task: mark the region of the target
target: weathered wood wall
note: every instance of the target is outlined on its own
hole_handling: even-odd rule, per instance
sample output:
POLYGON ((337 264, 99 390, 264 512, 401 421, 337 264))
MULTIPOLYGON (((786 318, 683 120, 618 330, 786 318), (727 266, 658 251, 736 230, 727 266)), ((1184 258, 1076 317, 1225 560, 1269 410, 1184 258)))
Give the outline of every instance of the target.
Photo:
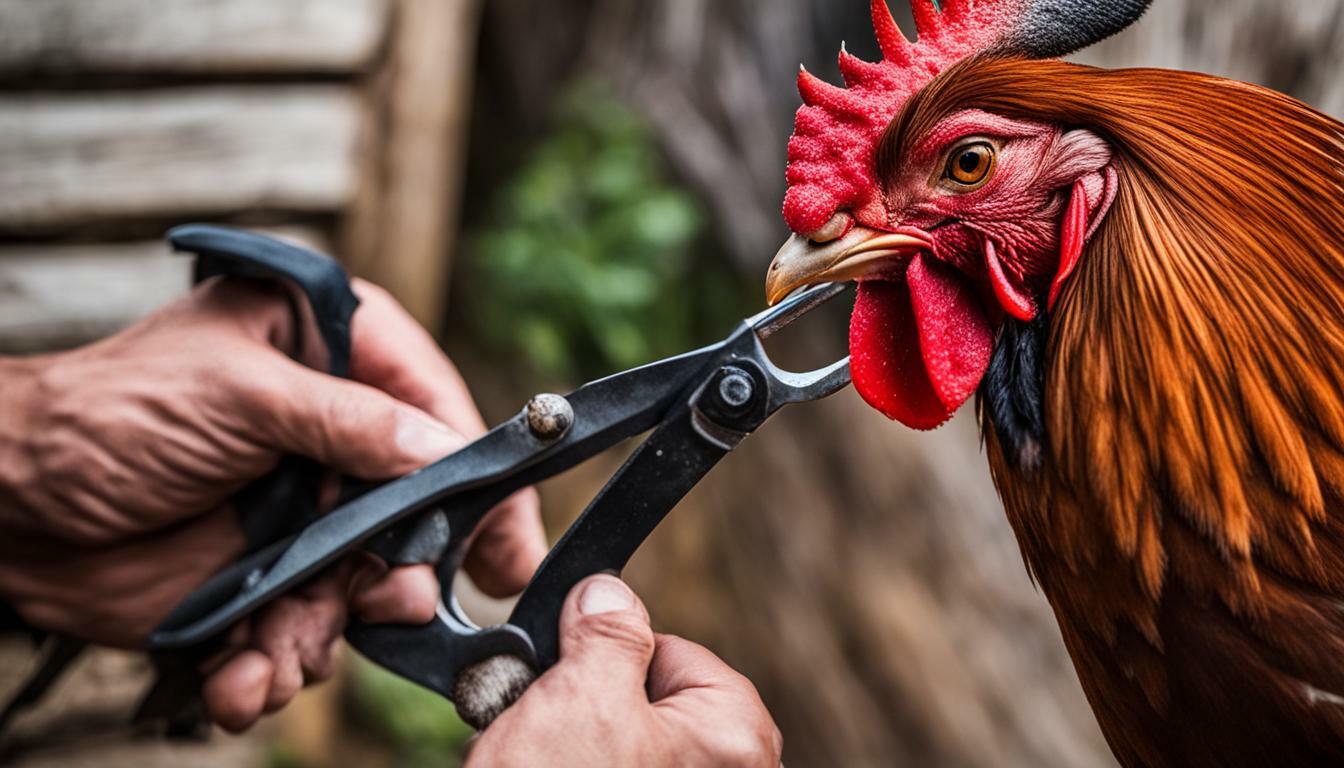
POLYGON ((136 72, 154 75, 197 73, 231 74, 328 73, 346 75, 370 68, 383 41, 390 0, 174 0, 168 4, 158 0, 0 0, 0 72, 9 78, 64 74, 101 77, 136 72))
POLYGON ((181 293, 189 281, 189 261, 168 255, 166 248, 157 242, 118 244, 0 247, 0 338, 6 338, 11 349, 27 352, 62 347, 111 333, 127 321, 181 293))
POLYGON ((0 0, 0 293, 9 305, 0 322, 0 350, 33 349, 56 339, 76 343, 125 324, 187 286, 181 279, 170 291, 158 264, 143 276, 124 260, 128 249, 143 249, 172 224, 197 220, 303 228, 336 248, 353 270, 390 287, 427 325, 439 326, 453 238, 475 38, 475 0, 181 0, 167 4, 150 0, 0 0), (87 282, 92 269, 109 282, 109 299, 62 305, 30 293, 38 269, 45 285, 87 282), (122 261, 98 260, 102 245, 122 261), (78 258, 63 248, 45 248, 77 242, 78 258))
POLYGON ((443 322, 452 249, 457 229, 473 78, 478 7, 476 0, 399 0, 391 47, 382 73, 367 87, 375 108, 369 111, 368 142, 382 150, 365 154, 357 197, 340 227, 340 246, 350 268, 390 289, 423 324, 439 333, 443 322))
POLYGON ((363 103, 353 88, 337 85, 175 87, 143 93, 105 92, 7 96, 0 105, 0 227, 14 234, 59 234, 73 226, 138 219, 169 221, 189 216, 215 217, 256 210, 333 214, 353 200, 363 103))

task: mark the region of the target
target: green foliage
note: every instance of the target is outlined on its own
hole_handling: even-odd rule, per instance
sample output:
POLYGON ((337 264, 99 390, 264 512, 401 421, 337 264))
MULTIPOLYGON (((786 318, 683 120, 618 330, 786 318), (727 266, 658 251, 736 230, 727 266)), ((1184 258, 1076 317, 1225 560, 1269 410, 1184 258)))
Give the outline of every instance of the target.
POLYGON ((521 356, 541 375, 572 380, 604 374, 679 352, 704 340, 696 337, 706 309, 696 294, 709 293, 704 283, 729 280, 719 265, 696 263, 695 250, 704 219, 695 199, 671 183, 645 124, 592 80, 574 85, 558 99, 554 132, 538 145, 492 203, 488 224, 470 237, 471 288, 467 299, 475 332, 493 349, 521 356))
POLYGON ((305 762, 284 744, 271 744, 265 760, 265 768, 305 768, 305 762))
POLYGON ((397 756, 396 764, 402 768, 451 768, 459 764, 464 747, 474 731, 459 719, 452 704, 438 695, 383 670, 360 659, 352 668, 353 701, 357 721, 395 749, 397 756))

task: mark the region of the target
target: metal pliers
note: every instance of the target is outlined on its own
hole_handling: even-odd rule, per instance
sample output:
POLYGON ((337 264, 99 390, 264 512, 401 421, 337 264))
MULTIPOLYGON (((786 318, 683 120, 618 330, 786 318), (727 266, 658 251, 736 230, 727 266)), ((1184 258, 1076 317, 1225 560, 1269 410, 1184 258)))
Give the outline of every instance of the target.
MULTIPOLYGON (((351 552, 368 550, 395 564, 434 563, 444 596, 433 621, 421 626, 375 625, 353 622, 345 639, 368 659, 455 702, 466 721, 481 728, 513 701, 532 679, 558 660, 558 621, 566 594, 582 579, 597 572, 619 572, 653 529, 717 462, 784 405, 823 398, 850 384, 848 358, 807 374, 782 371, 765 354, 761 341, 845 290, 843 285, 815 287, 747 320, 716 344, 589 383, 566 395, 538 394, 521 412, 442 461, 353 497, 323 516, 315 512, 320 469, 294 458, 238 500, 254 549, 186 598, 151 635, 148 650, 162 658, 199 658, 229 627, 351 552), (491 509, 514 492, 562 472, 603 451, 649 430, 653 430, 550 551, 504 624, 479 628, 468 619, 453 596, 453 581, 472 531, 491 509), (269 529, 247 521, 271 520, 269 529)), ((198 276, 233 274, 282 280, 317 327, 334 374, 343 376, 350 356, 349 320, 357 305, 344 272, 328 257, 246 231, 196 225, 175 229, 169 237, 176 248, 198 254, 198 276)), ((171 697, 151 695, 143 711, 164 710, 171 697)))

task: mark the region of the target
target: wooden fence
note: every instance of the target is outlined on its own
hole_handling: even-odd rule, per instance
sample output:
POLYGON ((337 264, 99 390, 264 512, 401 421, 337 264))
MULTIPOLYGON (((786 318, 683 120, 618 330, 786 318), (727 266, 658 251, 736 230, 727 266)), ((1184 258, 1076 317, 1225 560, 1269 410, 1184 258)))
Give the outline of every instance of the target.
POLYGON ((337 253, 355 271, 386 285, 425 323, 437 326, 445 293, 471 80, 476 6, 471 0, 103 0, 0 0, 0 350, 31 350, 74 344, 117 329, 186 288, 187 270, 159 241, 164 229, 187 220, 205 220, 283 228, 288 234, 337 253))

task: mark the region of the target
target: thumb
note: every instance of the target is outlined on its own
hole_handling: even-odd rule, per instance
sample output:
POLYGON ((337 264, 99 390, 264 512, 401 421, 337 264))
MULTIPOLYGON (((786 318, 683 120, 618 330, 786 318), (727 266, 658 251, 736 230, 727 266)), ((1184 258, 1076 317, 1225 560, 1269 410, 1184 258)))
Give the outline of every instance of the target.
POLYGON ((262 396, 261 411, 254 420, 267 440, 276 450, 308 456, 345 474, 367 479, 380 479, 404 475, 453 452, 467 443, 464 437, 426 413, 367 385, 326 375, 285 359, 280 374, 269 379, 273 383, 262 396))
POLYGON ((615 695, 632 694, 646 702, 645 683, 655 644, 647 613, 641 601, 623 581, 613 576, 604 574, 590 577, 577 585, 569 594, 560 619, 560 660, 557 666, 581 680, 585 685, 615 695))

